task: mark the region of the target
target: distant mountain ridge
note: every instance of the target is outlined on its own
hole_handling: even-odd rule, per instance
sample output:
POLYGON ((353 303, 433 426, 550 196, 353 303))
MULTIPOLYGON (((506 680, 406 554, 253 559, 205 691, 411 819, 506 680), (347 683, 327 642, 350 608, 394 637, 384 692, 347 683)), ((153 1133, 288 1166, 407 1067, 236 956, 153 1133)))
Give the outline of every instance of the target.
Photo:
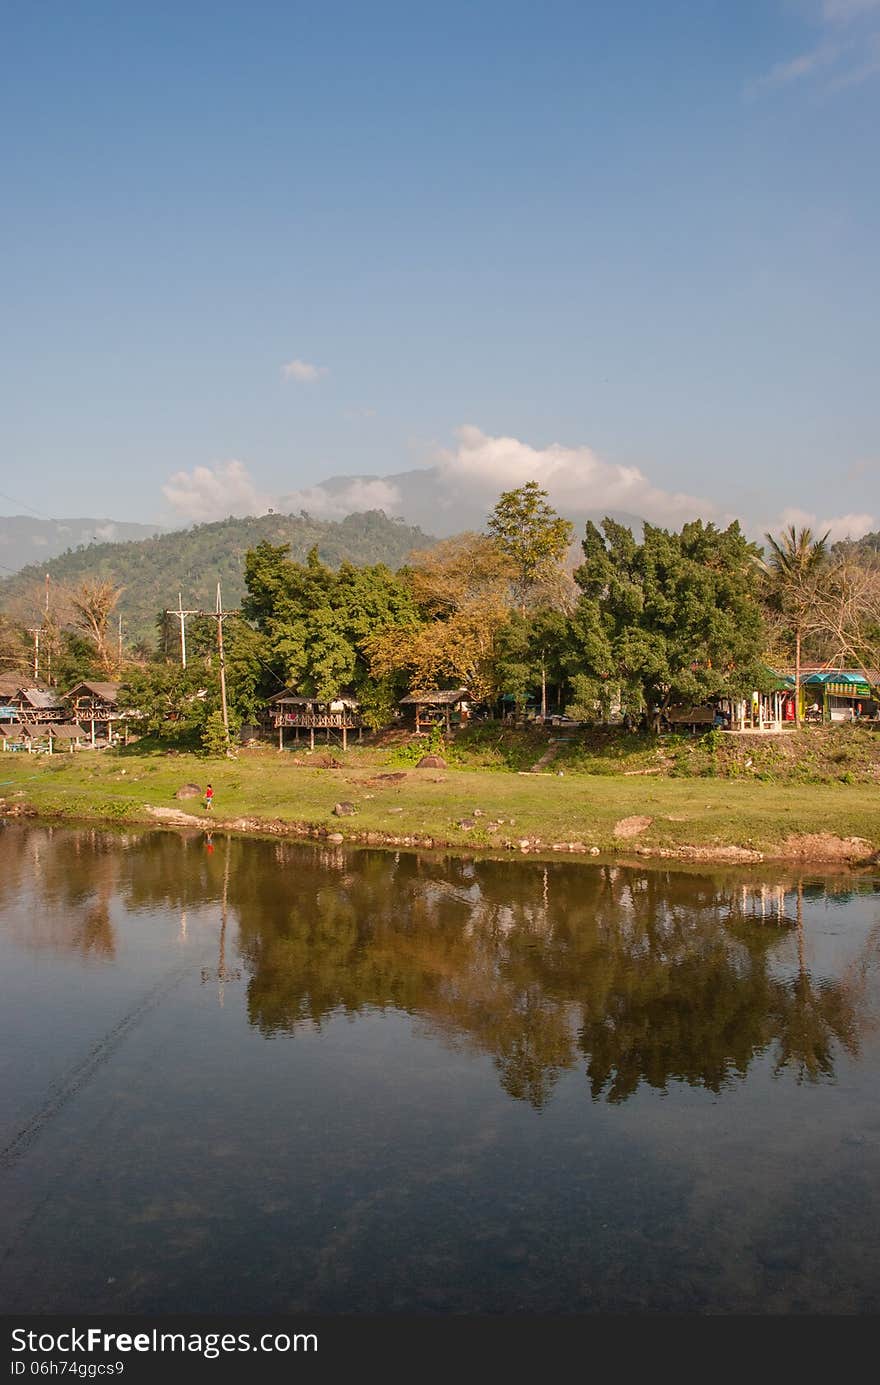
POLYGON ((108 580, 125 588, 117 611, 122 615, 127 641, 155 640, 157 612, 175 606, 181 591, 185 607, 213 609, 218 579, 222 584, 224 606, 237 607, 244 595, 244 561, 246 552, 264 539, 274 544, 289 543, 292 557, 301 562, 315 545, 323 562, 335 567, 346 560, 359 564, 384 563, 393 569, 402 566, 411 550, 432 545, 436 540, 421 529, 388 518, 381 510, 349 515, 338 521, 318 521, 306 515, 271 514, 206 523, 133 542, 94 544, 27 567, 0 582, 0 608, 17 619, 38 620, 42 606, 42 585, 47 571, 53 584, 73 585, 86 578, 108 580))
POLYGON ((80 545, 99 544, 144 539, 163 532, 162 526, 85 517, 58 520, 19 515, 10 516, 0 515, 0 575, 5 572, 15 572, 29 564, 42 563, 80 545))
MULTIPOLYGON (((327 517, 363 507, 363 497, 374 494, 373 504, 408 524, 425 527, 441 538, 468 530, 484 531, 490 513, 498 497, 468 487, 451 485, 448 474, 439 466, 384 475, 341 475, 327 478, 308 490, 280 497, 280 508, 293 510, 302 505, 307 511, 327 517)), ((601 497, 586 492, 581 503, 556 506, 560 513, 574 522, 576 538, 582 538, 587 518, 599 524, 607 516, 641 534, 644 518, 633 513, 601 507, 601 497)))

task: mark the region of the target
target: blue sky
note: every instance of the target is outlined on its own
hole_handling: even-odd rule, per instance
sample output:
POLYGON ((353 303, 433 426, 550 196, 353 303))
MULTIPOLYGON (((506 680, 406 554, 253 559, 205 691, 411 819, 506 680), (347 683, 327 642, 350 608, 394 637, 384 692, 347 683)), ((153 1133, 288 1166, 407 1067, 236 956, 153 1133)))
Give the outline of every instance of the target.
POLYGON ((880 0, 664 0, 402 3, 235 3, 0 0, 0 380, 1 509, 167 521, 261 508, 335 473, 388 473, 439 463, 451 485, 495 489, 534 470, 563 506, 572 495, 673 523, 695 509, 765 528, 796 511, 853 531, 880 525, 877 289, 880 0))

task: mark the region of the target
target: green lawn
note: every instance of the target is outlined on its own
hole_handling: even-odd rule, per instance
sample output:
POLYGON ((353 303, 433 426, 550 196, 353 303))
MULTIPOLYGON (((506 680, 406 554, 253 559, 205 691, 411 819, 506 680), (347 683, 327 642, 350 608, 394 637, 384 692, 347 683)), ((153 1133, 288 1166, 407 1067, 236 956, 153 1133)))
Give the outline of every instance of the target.
POLYGON ((438 843, 490 847, 534 837, 544 845, 577 841, 604 851, 635 847, 734 846, 774 852, 791 834, 824 833, 865 838, 880 849, 880 795, 875 785, 834 783, 809 785, 697 778, 573 773, 536 775, 463 768, 429 771, 389 764, 387 754, 333 750, 341 768, 311 768, 267 749, 241 752, 237 760, 225 761, 131 749, 126 751, 80 752, 72 756, 0 755, 0 796, 10 805, 26 803, 42 815, 127 821, 150 821, 149 807, 178 808, 208 822, 201 800, 175 801, 175 790, 184 783, 214 784, 214 820, 219 824, 243 818, 307 824, 355 838, 364 832, 434 839, 438 843), (633 840, 616 839, 613 828, 619 820, 638 815, 652 818, 651 824, 633 840), (333 817, 333 804, 343 799, 356 805, 353 817, 333 817), (377 774, 403 773, 401 780, 377 780, 377 774), (458 824, 480 809, 472 829, 458 824), (488 824, 505 819, 493 833, 488 824))

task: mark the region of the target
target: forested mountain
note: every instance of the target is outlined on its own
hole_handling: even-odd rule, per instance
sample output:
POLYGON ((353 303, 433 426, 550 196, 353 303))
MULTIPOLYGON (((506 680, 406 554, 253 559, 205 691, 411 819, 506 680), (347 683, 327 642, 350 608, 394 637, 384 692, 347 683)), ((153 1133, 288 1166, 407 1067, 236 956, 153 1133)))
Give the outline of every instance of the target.
POLYGON ((386 563, 392 570, 402 565, 412 549, 430 546, 435 540, 421 530, 388 518, 381 510, 350 515, 339 522, 316 521, 306 515, 266 514, 258 517, 232 518, 134 542, 94 544, 28 567, 0 582, 0 609, 27 623, 40 617, 45 597, 45 573, 50 575, 50 589, 75 585, 84 579, 102 579, 126 588, 117 609, 123 618, 126 642, 156 641, 156 615, 162 608, 176 606, 178 592, 182 592, 184 608, 214 608, 217 581, 221 581, 224 606, 237 607, 244 594, 244 558, 247 551, 263 540, 276 544, 289 543, 292 558, 302 561, 315 545, 322 560, 334 568, 347 559, 358 564, 386 563))
POLYGON ((880 552, 880 531, 875 531, 864 535, 856 540, 844 540, 837 543, 833 546, 833 552, 838 553, 847 552, 852 555, 862 558, 876 558, 880 552))

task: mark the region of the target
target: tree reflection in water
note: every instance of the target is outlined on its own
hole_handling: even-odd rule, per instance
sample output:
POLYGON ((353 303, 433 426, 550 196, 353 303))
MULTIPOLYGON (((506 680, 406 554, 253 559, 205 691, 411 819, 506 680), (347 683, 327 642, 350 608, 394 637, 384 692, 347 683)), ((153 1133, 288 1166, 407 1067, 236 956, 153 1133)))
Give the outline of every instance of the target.
POLYGON ((546 1104, 560 1075, 583 1064, 593 1099, 623 1103, 643 1084, 662 1090, 675 1081, 716 1091, 745 1074, 758 1055, 770 1054, 777 1074, 790 1070, 800 1082, 832 1077, 837 1052, 855 1053, 866 1021, 865 981, 877 961, 877 929, 869 940, 862 960, 844 976, 812 976, 805 960, 804 898, 871 891, 873 882, 851 882, 845 891, 790 876, 775 883, 725 872, 682 872, 635 867, 433 857, 296 844, 217 839, 217 851, 206 852, 201 834, 188 840, 169 833, 126 834, 29 828, 24 852, 14 855, 0 888, 19 889, 25 880, 41 902, 28 943, 112 957, 116 943, 108 905, 117 894, 131 911, 162 905, 180 910, 218 903, 219 979, 228 977, 226 909, 238 919, 240 956, 247 973, 247 1020, 265 1035, 294 1034, 303 1026, 321 1027, 331 1016, 393 1009, 407 1013, 446 1040, 491 1055, 505 1091, 537 1108, 546 1104))

